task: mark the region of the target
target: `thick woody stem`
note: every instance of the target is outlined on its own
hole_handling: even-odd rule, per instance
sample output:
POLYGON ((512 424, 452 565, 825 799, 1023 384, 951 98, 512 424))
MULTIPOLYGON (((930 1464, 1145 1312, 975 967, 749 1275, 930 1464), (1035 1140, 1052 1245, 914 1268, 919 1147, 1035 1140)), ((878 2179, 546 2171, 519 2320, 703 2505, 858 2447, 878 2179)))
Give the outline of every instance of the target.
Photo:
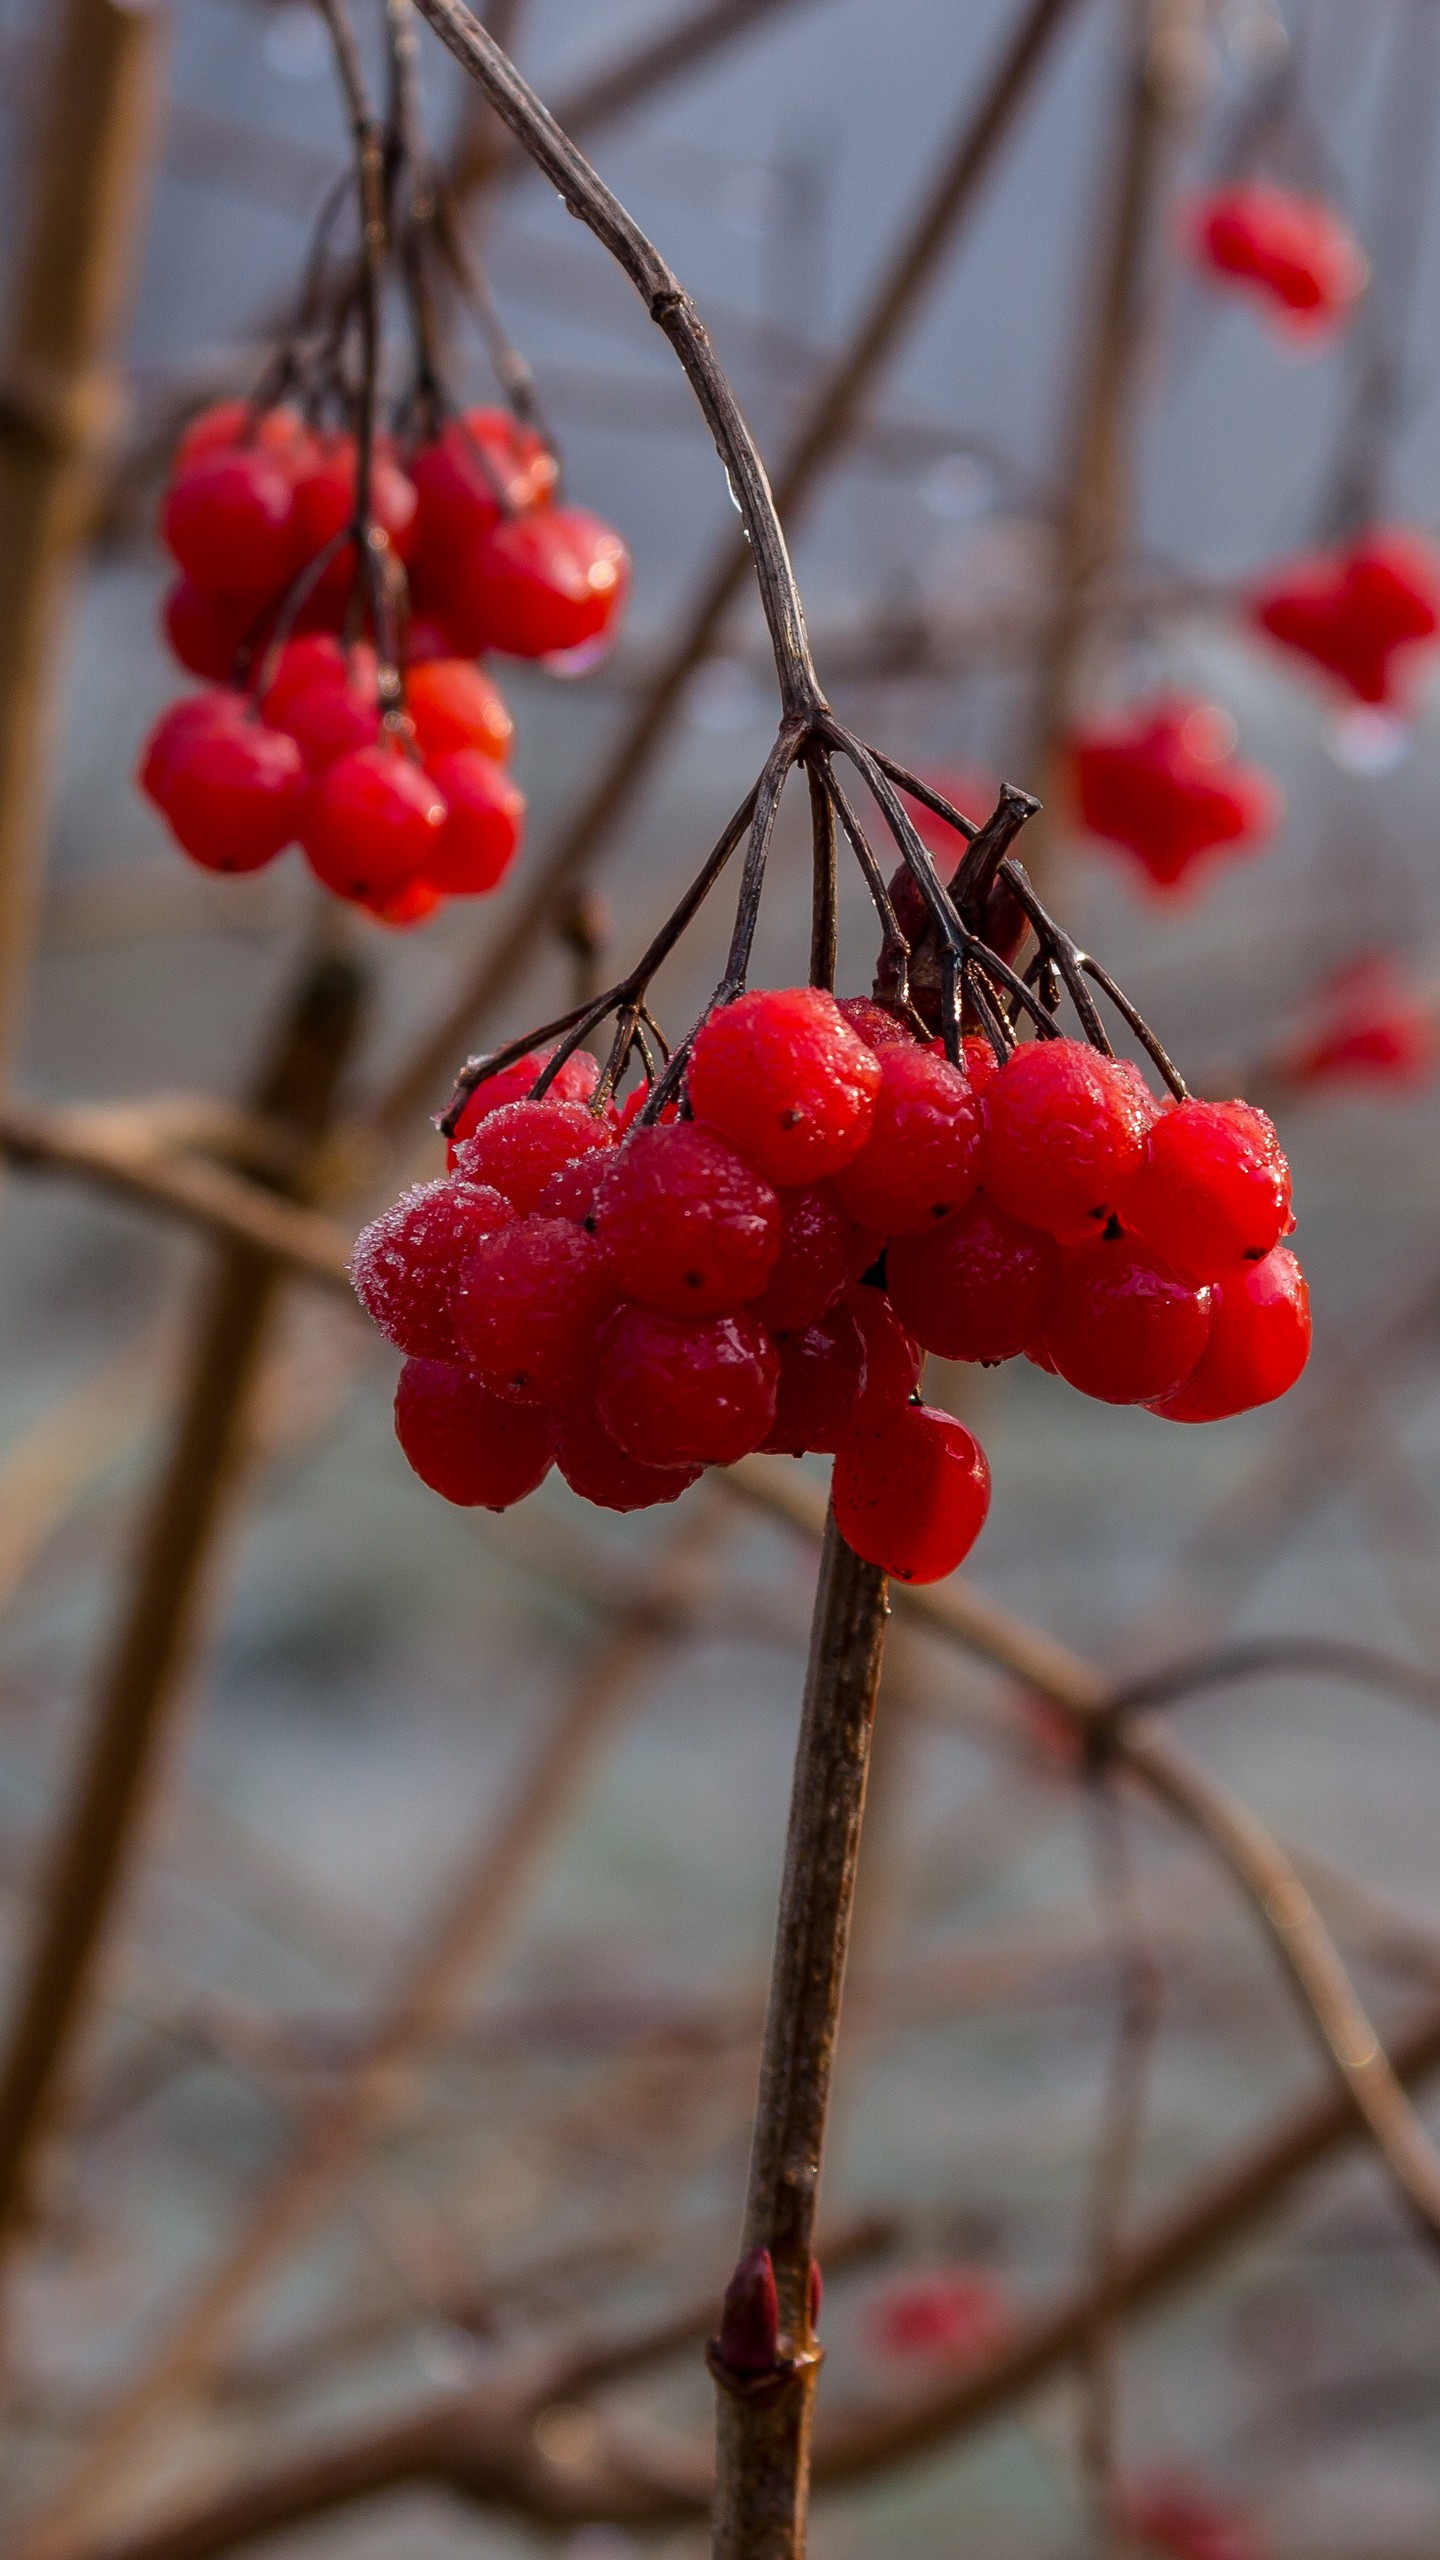
POLYGON ((849 1550, 830 1515, 825 1533, 792 1795, 740 2261, 709 2361, 718 2386, 717 2476, 712 2545, 716 2560, 800 2560, 805 2550, 811 2421, 819 2359, 813 2326, 816 2291, 812 2244, 887 1608, 887 1577, 849 1550), (766 2266, 773 2272, 773 2329, 768 2371, 753 2349, 766 2266))
POLYGON ((710 427, 750 544, 786 714, 807 720, 824 705, 809 646, 803 607, 763 461, 697 313, 674 273, 462 0, 417 0, 421 11, 462 65, 483 87, 497 113, 553 183, 570 212, 583 222, 623 268, 675 350, 710 427))

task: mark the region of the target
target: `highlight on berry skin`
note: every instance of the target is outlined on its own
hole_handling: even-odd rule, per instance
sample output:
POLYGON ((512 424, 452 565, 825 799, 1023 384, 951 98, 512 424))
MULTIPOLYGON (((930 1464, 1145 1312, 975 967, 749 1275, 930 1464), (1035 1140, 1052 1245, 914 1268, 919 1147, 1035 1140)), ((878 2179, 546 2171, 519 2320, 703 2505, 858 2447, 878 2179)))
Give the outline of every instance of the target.
MULTIPOLYGON (((988 1462, 974 1432, 923 1393, 926 1354, 987 1369, 1022 1357, 1071 1390, 1173 1422, 1218 1421, 1274 1400, 1295 1383, 1309 1354, 1310 1318, 1303 1273, 1287 1241, 1294 1227, 1290 1171, 1271 1120, 1247 1102, 1195 1099, 1120 991, 1049 918, 1001 846, 932 904, 937 931, 953 920, 964 962, 925 978, 925 914, 914 904, 895 991, 850 998, 813 984, 726 992, 669 1053, 635 981, 467 1070, 445 1119, 449 1172, 387 1209, 357 1242, 351 1274, 363 1306, 403 1356, 395 1427, 414 1471, 451 1502, 504 1509, 555 1467, 583 1499, 622 1512, 672 1501, 704 1471, 761 1452, 830 1458, 836 1527, 858 1556, 900 1580, 933 1583, 961 1566, 982 1532, 993 1496, 988 1462), (1000 889, 1019 904, 1018 971, 960 921, 1000 889), (1146 1061, 1115 1056, 1088 989, 1116 1005, 1146 1061), (605 1062, 576 1037, 612 1016, 617 1027, 605 1062), (1062 982, 1077 1016, 1078 1037, 1058 1017, 1062 982)), ((916 874, 902 866, 881 907, 892 923, 916 874)))

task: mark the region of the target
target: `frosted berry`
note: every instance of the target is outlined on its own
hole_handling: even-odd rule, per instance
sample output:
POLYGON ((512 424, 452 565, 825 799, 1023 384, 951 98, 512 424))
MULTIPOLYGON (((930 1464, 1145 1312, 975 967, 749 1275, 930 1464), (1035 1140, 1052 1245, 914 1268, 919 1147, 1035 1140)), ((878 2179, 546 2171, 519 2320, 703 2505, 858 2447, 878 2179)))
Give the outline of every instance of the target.
POLYGON ((856 1279, 878 1258, 883 1239, 856 1226, 841 1210, 828 1185, 808 1185, 780 1193, 781 1230, 779 1250, 763 1292, 753 1301, 753 1309, 775 1332, 799 1331, 825 1313, 849 1281, 856 1279))
POLYGON ((851 1434, 866 1382, 866 1342, 850 1307, 842 1301, 806 1329, 780 1337, 777 1344, 780 1365, 774 1420, 762 1447, 781 1453, 835 1452, 851 1434))
POLYGON ((906 1404, 884 1424, 850 1442, 835 1460, 832 1489, 835 1518, 843 1538, 861 1558, 910 1583, 939 1581, 956 1568, 972 1548, 985 1522, 990 1496, 989 1470, 981 1447, 964 1425, 936 1408, 906 1404))
POLYGON ((1209 1338, 1213 1305, 1210 1288, 1193 1286, 1175 1276, 1148 1251, 1120 1235, 1067 1258, 1061 1274, 1056 1306, 1045 1333, 1045 1345, 1058 1374, 1083 1392, 1107 1403, 1147 1403, 1181 1385, 1200 1359, 1209 1338))
POLYGON ((1022 1222, 1061 1236, 1083 1234, 1087 1224, 1101 1225, 1137 1167, 1146 1124, 1139 1096, 1119 1066, 1080 1042, 1062 1039, 1028 1042, 1016 1048, 985 1094, 981 1178, 985 1189, 1001 1208, 1022 1222))
MULTIPOLYGON (((452 1164, 457 1144, 473 1134, 483 1120, 512 1102, 528 1098, 536 1081, 554 1054, 556 1044, 530 1051, 510 1065, 477 1083, 467 1096, 450 1141, 452 1164)), ((561 1102, 586 1103, 594 1092, 600 1073, 598 1063, 588 1051, 579 1049, 571 1053, 542 1098, 551 1105, 561 1102)))
POLYGON ((337 894, 354 899, 390 897, 424 874, 446 817, 445 803, 432 782, 400 753, 381 743, 342 756, 313 784, 300 832, 302 847, 316 877, 337 894))
POLYGON ((966 1035, 961 1043, 962 1063, 972 1090, 977 1097, 983 1097, 999 1072, 1000 1062, 989 1039, 982 1035, 966 1035))
POLYGON ((593 1230, 599 1191, 607 1175, 610 1159, 605 1151, 597 1151, 561 1167, 549 1177, 536 1205, 538 1214, 548 1217, 564 1217, 593 1230))
POLYGON ((194 584, 210 592, 265 597, 286 584, 296 565, 294 490, 288 473, 262 450, 227 449, 201 457, 172 481, 162 508, 162 535, 174 558, 194 584))
POLYGON ((462 746, 430 758, 430 778, 445 802, 447 815, 436 844, 427 858, 427 876, 447 894, 484 894, 499 886, 519 849, 525 817, 525 799, 491 754, 475 746, 462 746))
POLYGON ((947 1359, 996 1363, 1021 1353, 1044 1332, 1055 1306, 1061 1263, 1059 1248, 1051 1235, 1011 1218, 983 1193, 930 1233, 898 1239, 886 1255, 887 1286, 897 1314, 925 1348, 947 1359))
POLYGON ((465 1356, 497 1387, 526 1402, 561 1405, 576 1397, 592 1376, 595 1333, 617 1297, 594 1238, 573 1221, 534 1215, 515 1220, 478 1239, 461 1264, 450 1296, 454 1323, 465 1356))
POLYGON ((457 582, 454 627, 477 644, 526 658, 562 655, 599 639, 615 626, 629 589, 629 555, 619 535, 586 510, 548 507, 498 523, 468 554, 457 582))
POLYGON ((1152 1400, 1151 1409, 1175 1421, 1200 1422, 1224 1418, 1278 1399, 1297 1381, 1308 1359, 1312 1335, 1308 1290, 1295 1254, 1280 1244, 1259 1262, 1243 1263, 1213 1286, 1213 1317, 1206 1350, 1186 1380, 1171 1394, 1152 1400))
POLYGON ((455 1505, 503 1510, 535 1489, 550 1469, 559 1440, 559 1417, 538 1408, 507 1401, 491 1393, 474 1372, 428 1359, 409 1359, 401 1371, 395 1398, 395 1430, 409 1464, 427 1485, 455 1505))
POLYGON ((547 1098, 515 1101, 486 1116, 474 1133, 455 1145, 453 1162, 466 1180, 493 1183, 523 1215, 535 1210, 547 1183, 558 1170, 593 1151, 614 1149, 612 1128, 579 1104, 547 1098))
POLYGON ((1269 1117, 1243 1102, 1188 1101, 1160 1117, 1148 1135, 1141 1163, 1119 1205, 1125 1226, 1139 1235, 1181 1279, 1194 1283, 1216 1279, 1239 1260, 1261 1258, 1292 1227, 1290 1170, 1269 1117))
POLYGON ((601 1424, 590 1402, 571 1406, 563 1416, 558 1457, 559 1470, 575 1494, 604 1508, 624 1513, 674 1501, 698 1479, 703 1470, 698 1464, 664 1468, 642 1464, 623 1451, 601 1424))
POLYGON ((859 1328, 866 1355, 865 1381, 852 1416, 852 1437, 884 1423, 915 1394, 923 1363, 922 1348, 899 1318, 886 1292, 869 1284, 853 1284, 844 1291, 843 1302, 859 1328))
POLYGON ((617 1310, 601 1332, 596 1365, 595 1407, 603 1425, 630 1455, 652 1466, 730 1464, 759 1446, 774 1418, 779 1358, 767 1330, 744 1310, 691 1323, 630 1304, 617 1310))
POLYGON ((941 1055, 909 1044, 885 1048, 879 1055, 881 1079, 865 1146, 832 1180, 840 1207, 859 1224, 889 1235, 901 1236, 923 1230, 962 1205, 977 1188, 981 1139, 980 1108, 964 1074, 941 1055))
POLYGON ((421 754, 428 760, 459 748, 478 749, 498 762, 507 756, 513 741, 513 722, 497 686, 482 670, 464 659, 441 658, 412 667, 407 677, 406 703, 421 754))
POLYGON ((720 1314, 754 1299, 765 1286, 779 1250, 782 1229, 780 1204, 773 1189, 720 1137, 691 1123, 638 1130, 617 1152, 597 1200, 596 1233, 620 1293, 644 1305, 675 1316, 720 1314))
POLYGON ((349 1270, 356 1297, 383 1335, 405 1353, 456 1364, 463 1356, 451 1313, 451 1292, 462 1258, 487 1234, 512 1222, 513 1207, 493 1188, 441 1179, 410 1189, 361 1232, 352 1251, 349 1270))
POLYGON ((726 1135, 777 1188, 833 1174, 858 1153, 868 1133, 881 1078, 880 1060, 848 1026, 833 997, 821 990, 806 987, 746 994, 709 1017, 695 1037, 687 1086, 696 1119, 726 1135))
POLYGON ((179 845, 200 866, 221 873, 250 873, 272 860, 294 837, 304 806, 304 775, 299 751, 292 740, 248 719, 237 720, 217 711, 206 725, 197 719, 156 761, 155 796, 179 845))

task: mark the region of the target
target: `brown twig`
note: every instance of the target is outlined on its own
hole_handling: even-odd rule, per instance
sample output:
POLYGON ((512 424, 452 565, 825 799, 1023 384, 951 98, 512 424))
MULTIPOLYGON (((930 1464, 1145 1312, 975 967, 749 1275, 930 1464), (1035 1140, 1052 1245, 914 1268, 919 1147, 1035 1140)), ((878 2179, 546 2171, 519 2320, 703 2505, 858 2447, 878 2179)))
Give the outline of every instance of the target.
MULTIPOLYGON (((676 638, 592 790, 538 871, 523 903, 480 958, 471 976, 374 1106, 376 1129, 392 1137, 435 1100, 467 1038, 503 992, 508 994, 567 893, 627 811, 668 735, 694 670, 711 652, 726 615, 751 574, 751 545, 737 536, 713 563, 676 638)), ((910 328, 1076 0, 1031 0, 978 102, 965 115, 952 150, 797 430, 776 476, 775 503, 783 522, 792 524, 846 444, 862 402, 910 328)))
MULTIPOLYGON (((62 1818, 0 2069, 0 2246, 13 2243, 34 2160, 83 2019, 100 1948, 128 1871, 162 1732, 179 1690, 204 1576, 241 1454, 246 1418, 281 1283, 281 1264, 255 1245, 234 1243, 219 1255, 197 1324, 174 1433, 150 1507, 137 1569, 103 1673, 74 1796, 62 1818)), ((361 986, 354 969, 333 959, 306 973, 259 1081, 254 1108, 313 1146, 323 1131, 358 1020, 361 986)))
POLYGON ((797 1751, 746 2202, 742 2257, 709 2358, 718 2393, 717 2479, 712 2541, 717 2560, 792 2560, 806 2549, 809 2440, 819 2356, 815 2340, 813 2237, 886 1613, 886 1576, 852 1555, 830 1516, 825 1527, 808 1675, 797 1751), (775 2334, 737 2339, 733 2319, 734 2288, 763 2257, 775 2303, 775 2334))
POLYGON ((0 1058, 8 1070, 34 920, 56 654, 67 593, 88 529, 98 463, 112 431, 115 400, 107 365, 123 311, 152 161, 151 140, 160 102, 165 26, 160 12, 117 9, 110 0, 67 0, 34 166, 36 175, 0 383, 0 1058))

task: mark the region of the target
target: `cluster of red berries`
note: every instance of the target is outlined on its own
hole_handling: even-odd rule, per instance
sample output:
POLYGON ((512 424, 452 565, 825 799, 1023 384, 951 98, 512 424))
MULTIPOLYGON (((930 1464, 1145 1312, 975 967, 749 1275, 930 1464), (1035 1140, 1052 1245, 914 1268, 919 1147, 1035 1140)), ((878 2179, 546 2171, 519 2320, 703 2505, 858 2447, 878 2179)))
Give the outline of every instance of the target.
POLYGON ((1270 1122, 1242 1103, 1160 1103, 1136 1068, 1060 1037, 1021 1044, 1001 1066, 986 1042, 967 1038, 958 1067, 878 1004, 805 987, 746 994, 706 1019, 688 1059, 688 1118, 623 1128, 588 1055, 574 1054, 541 1099, 521 1098, 545 1063, 537 1052, 474 1090, 454 1130, 449 1177, 406 1194, 358 1240, 352 1278, 367 1312, 407 1357, 397 1396, 397 1433, 414 1470, 451 1501, 502 1508, 535 1487, 553 1462, 581 1495, 621 1510, 675 1498, 702 1470, 757 1450, 833 1452, 835 1516, 856 1552, 908 1581, 939 1579, 963 1559, 983 1525, 990 1490, 984 1455, 960 1422, 914 1399, 923 1351, 991 1365, 1022 1353, 1093 1396, 1191 1422, 1233 1414, 1282 1394, 1302 1370, 1310 1342, 1306 1284, 1282 1238, 1292 1227, 1289 1174, 1270 1122))
MULTIPOLYGON (((488 649, 524 658, 566 658, 612 633, 628 590, 630 561, 621 538, 590 512, 554 503, 558 465, 538 435, 498 409, 472 408, 404 458, 384 439, 373 456, 371 518, 407 575, 412 614, 408 655, 472 657, 488 649)), ((345 540, 355 512, 358 462, 351 434, 316 432, 288 405, 257 412, 240 400, 206 409, 179 443, 162 509, 161 534, 182 575, 166 599, 165 622, 172 649, 188 671, 219 682, 231 676, 241 651, 259 645, 294 582, 330 554, 298 605, 297 628, 339 632, 356 582, 353 546, 345 540)))
POLYGON ((964 2363, 994 2348, 1013 2326, 1014 2310, 1000 2279, 983 2268, 958 2265, 896 2280, 882 2288, 870 2305, 867 2329, 875 2352, 886 2361, 921 2360, 954 2365, 964 2363))
POLYGON ((1341 549, 1292 562, 1251 595, 1249 611, 1254 625, 1287 649, 1310 660, 1360 703, 1375 706, 1406 701, 1429 644, 1440 636, 1440 556, 1425 538, 1402 527, 1373 528, 1341 549))
POLYGON ((1091 834, 1124 850, 1156 891, 1170 895, 1188 886, 1195 866, 1220 855, 1236 857, 1261 853, 1283 818, 1283 798, 1270 776, 1234 756, 1234 723, 1217 707, 1188 698, 1171 697, 1147 702, 1076 734, 1070 742, 1071 769, 1079 814, 1091 834))
POLYGON ((1191 208, 1191 238, 1198 261, 1212 274, 1255 296, 1284 334, 1314 340, 1329 336, 1342 324, 1365 287, 1369 271, 1366 260, 1347 224, 1326 201, 1265 181, 1245 180, 1216 189, 1191 208))
POLYGON ((375 654, 364 642, 347 649, 330 634, 309 634, 284 643, 258 694, 222 685, 182 699, 161 716, 142 750, 139 781, 189 858, 213 872, 252 873, 297 840, 315 876, 330 890, 394 926, 423 922, 448 895, 481 895, 499 885, 520 843, 525 802, 504 768, 513 726, 498 689, 478 666, 459 658, 432 659, 410 669, 403 717, 382 717, 375 654))
POLYGON ((225 402, 203 413, 180 444, 163 508, 162 532, 183 574, 166 601, 165 624, 177 658, 213 688, 171 706, 146 741, 138 777, 189 857, 214 872, 253 872, 297 840, 320 882, 392 926, 423 922, 447 896, 484 894, 499 885, 519 845, 525 802, 504 769, 513 727, 499 690, 471 660, 484 648, 574 666, 612 635, 628 588, 629 562, 621 539, 589 513, 555 504, 556 462, 539 437, 499 410, 472 409, 402 461, 386 443, 373 456, 370 517, 408 581, 403 704, 382 699, 381 670, 368 642, 340 642, 358 588, 353 525, 358 490, 355 439, 311 430, 294 409, 225 402))
POLYGON ((1248 2512, 1233 2500, 1222 2498, 1201 2482, 1172 2473, 1137 2482, 1121 2497, 1121 2520, 1128 2537, 1155 2560, 1267 2560, 1268 2547, 1248 2512))

